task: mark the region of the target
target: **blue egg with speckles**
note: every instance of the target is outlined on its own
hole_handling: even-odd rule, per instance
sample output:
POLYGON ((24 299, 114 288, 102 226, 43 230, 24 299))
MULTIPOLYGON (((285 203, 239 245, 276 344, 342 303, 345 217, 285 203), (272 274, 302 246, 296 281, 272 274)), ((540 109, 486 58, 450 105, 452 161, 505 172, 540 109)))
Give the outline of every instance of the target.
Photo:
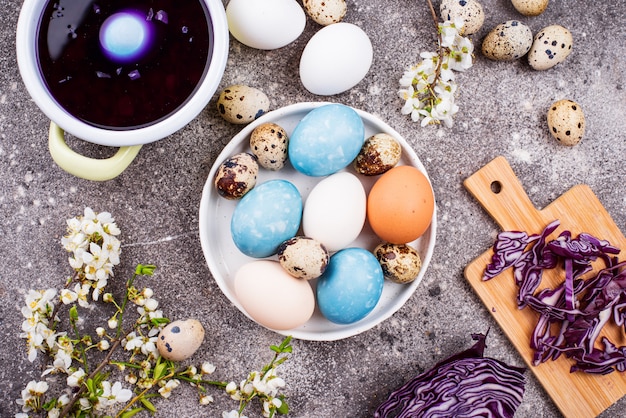
POLYGON ((375 308, 382 294, 384 282, 384 277, 382 269, 376 257, 370 252, 361 248, 352 247, 341 250, 331 256, 329 263, 323 275, 318 279, 317 288, 317 302, 322 315, 332 322, 339 324, 351 324, 364 318, 375 308))
POLYGON ((300 172, 309 176, 325 176, 335 173, 349 165, 358 155, 365 140, 365 134, 364 123, 356 111, 350 107, 339 104, 327 104, 314 109, 305 115, 295 128, 290 137, 288 148, 289 159, 293 167, 300 172))
POLYGON ((239 250, 250 257, 259 258, 268 257, 275 254, 280 244, 296 235, 301 224, 303 206, 302 198, 297 188, 291 182, 284 180, 269 180, 257 186, 250 191, 238 202, 231 219, 231 234, 234 242, 239 250))

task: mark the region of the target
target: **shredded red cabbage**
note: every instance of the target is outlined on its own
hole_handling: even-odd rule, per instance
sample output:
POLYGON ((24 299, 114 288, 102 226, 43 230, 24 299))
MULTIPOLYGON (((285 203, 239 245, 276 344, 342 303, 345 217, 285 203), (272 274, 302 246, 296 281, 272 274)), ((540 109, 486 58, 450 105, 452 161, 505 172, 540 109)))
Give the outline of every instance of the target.
POLYGON ((522 400, 525 387, 524 368, 514 367, 492 358, 483 357, 486 335, 473 333, 472 338, 477 341, 472 347, 455 355, 435 365, 432 369, 417 376, 391 393, 386 401, 379 405, 374 414, 374 418, 407 418, 411 417, 430 418, 466 417, 505 418, 513 417, 522 400))
POLYGON ((604 336, 597 345, 601 331, 605 325, 611 322, 626 330, 626 262, 621 262, 615 255, 621 251, 610 243, 583 232, 573 239, 570 231, 564 231, 554 240, 547 242, 547 238, 561 223, 557 220, 547 225, 540 235, 529 235, 516 231, 508 231, 500 233, 494 245, 494 253, 491 264, 486 267, 483 280, 489 280, 511 267, 518 288, 517 301, 520 309, 528 306, 540 315, 529 344, 534 351, 533 365, 558 358, 562 354, 574 360, 570 372, 580 371, 602 374, 626 370, 626 347, 617 347, 604 336), (564 281, 553 289, 547 288, 537 292, 544 270, 554 268, 561 265, 565 273, 564 281), (595 276, 585 279, 581 277, 593 269, 591 263, 599 259, 603 261, 604 267, 595 276))

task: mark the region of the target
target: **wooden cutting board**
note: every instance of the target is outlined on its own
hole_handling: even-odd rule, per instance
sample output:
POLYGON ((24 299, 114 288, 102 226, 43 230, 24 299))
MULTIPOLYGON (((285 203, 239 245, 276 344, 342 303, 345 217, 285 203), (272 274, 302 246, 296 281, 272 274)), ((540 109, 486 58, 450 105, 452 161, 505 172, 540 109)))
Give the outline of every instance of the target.
MULTIPOLYGON (((464 268, 466 278, 496 320, 565 417, 578 418, 595 417, 626 394, 626 373, 614 372, 605 376, 593 375, 580 372, 570 373, 572 361, 562 356, 555 361, 550 361, 532 367, 532 351, 530 347, 530 337, 535 326, 538 316, 528 308, 519 310, 516 303, 517 288, 513 279, 511 268, 489 281, 482 281, 483 270, 491 260, 493 252, 490 248, 464 268)), ((542 210, 536 209, 529 199, 523 187, 504 157, 497 157, 463 182, 466 187, 504 231, 516 230, 534 234, 541 232, 548 223, 556 219, 562 223, 549 239, 554 238, 565 229, 570 230, 574 236, 585 231, 622 249, 618 257, 623 261, 626 247, 626 239, 598 199, 587 185, 576 185, 542 210)), ((626 334, 616 326, 612 326, 603 333, 617 346, 626 345, 626 334)), ((555 269, 544 274, 541 288, 563 282, 564 273, 555 269)))

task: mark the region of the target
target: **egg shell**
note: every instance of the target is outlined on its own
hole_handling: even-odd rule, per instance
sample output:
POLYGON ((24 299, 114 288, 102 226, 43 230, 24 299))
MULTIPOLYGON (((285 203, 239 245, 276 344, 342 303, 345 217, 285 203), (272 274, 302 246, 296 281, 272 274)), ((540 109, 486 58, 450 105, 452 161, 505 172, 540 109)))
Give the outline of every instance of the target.
POLYGON ((510 20, 506 22, 498 25, 489 32, 484 39, 482 45, 482 53, 489 59, 501 61, 511 61, 522 57, 529 51, 533 42, 533 37, 532 32, 528 26, 516 20, 510 20))
POLYGON ((248 153, 240 153, 226 159, 218 168, 215 175, 214 184, 219 195, 227 199, 239 199, 242 197, 256 185, 257 177, 259 168, 256 157, 248 153))
POLYGON ((302 279, 309 280, 317 278, 326 270, 329 260, 329 253, 323 244, 313 238, 302 236, 297 236, 282 243, 279 247, 277 253, 279 262, 286 271, 293 276, 302 279))
POLYGON ((443 20, 454 21, 458 18, 464 21, 464 23, 460 33, 465 36, 477 33, 483 25, 485 17, 482 6, 477 0, 442 0, 440 6, 440 13, 443 20))
POLYGON ((288 147, 288 156, 293 167, 298 171, 309 176, 325 176, 335 173, 351 164, 358 154, 365 140, 365 129, 363 121, 355 110, 350 107, 340 104, 327 104, 316 108, 307 113, 292 131, 288 147))
POLYGON ((318 306, 323 316, 332 322, 340 324, 350 324, 365 318, 376 306, 382 293, 384 282, 382 268, 373 254, 362 248, 345 248, 331 256, 329 264, 323 275, 317 280, 317 296, 318 306))
POLYGON ((306 24, 306 15, 299 3, 294 0, 230 0, 226 7, 226 14, 229 30, 233 37, 243 44, 256 49, 271 50, 283 47, 296 40, 302 33, 306 24))
POLYGON ((346 91, 358 84, 367 74, 373 61, 373 47, 367 34, 359 27, 351 23, 341 22, 323 27, 310 38, 301 55, 299 70, 301 82, 305 88, 313 94, 325 96, 335 95, 346 91))
POLYGON ((254 120, 267 112, 270 104, 269 99, 265 93, 253 87, 242 85, 231 85, 223 90, 218 97, 217 108, 220 115, 227 121, 234 124, 246 124, 254 120))
POLYGON ((324 26, 340 22, 344 17, 347 11, 347 5, 345 0, 303 0, 303 6, 308 15, 317 23, 324 26))
POLYGON ((277 179, 267 181, 257 186, 245 195, 238 203, 233 212, 231 220, 231 233, 234 243, 241 252, 251 257, 260 258, 267 257, 275 254, 279 245, 286 240, 296 236, 302 217, 302 198, 297 188, 290 181, 277 179))
POLYGON ((542 29, 536 34, 532 45, 528 55, 528 61, 531 67, 536 70, 545 70, 551 68, 564 61, 570 55, 573 45, 573 37, 570 31, 564 27, 559 25, 552 25, 542 29))
POLYGON ((399 244, 381 243, 374 249, 373 253, 381 265, 384 276, 392 282, 404 284, 414 281, 418 275, 421 269, 421 258, 419 254, 413 247, 403 244, 399 244))
POLYGON ((252 131, 250 139, 250 146, 253 153, 257 158, 259 163, 263 168, 274 171, 282 169, 288 158, 288 144, 289 138, 287 133, 283 127, 271 122, 267 122, 258 126, 252 131))
POLYGON ((164 358, 173 361, 182 361, 192 356, 202 344, 204 338, 205 332, 201 323, 194 319, 189 319, 185 320, 177 320, 170 323, 161 330, 158 336, 156 345, 160 355, 164 358))
POLYGON ((360 180, 353 174, 346 172, 340 172, 329 176, 319 182, 310 192, 304 205, 302 224, 304 234, 320 242, 331 252, 337 251, 351 244, 359 235, 364 226, 366 215, 366 193, 360 180))
POLYGON ((359 153, 354 161, 354 167, 357 173, 369 176, 380 175, 397 165, 400 160, 402 154, 402 150, 401 146, 393 136, 385 133, 378 133, 366 139, 359 153))
POLYGON ((234 278, 234 288, 237 299, 247 314, 254 320, 265 327, 275 330, 286 330, 298 327, 307 322, 313 314, 315 307, 315 296, 313 290, 308 281, 295 278, 285 271, 277 261, 271 260, 258 260, 243 265, 237 271, 234 278))
POLYGON ((523 15, 528 16, 537 16, 543 13, 546 9, 549 3, 549 0, 511 0, 514 7, 517 11, 523 15))
POLYGON ((559 100, 552 105, 549 110, 547 116, 547 121, 550 132, 554 138, 562 144, 571 146, 577 144, 581 141, 585 131, 585 117, 581 106, 576 102, 569 100, 559 100))
POLYGON ((434 195, 428 179, 420 170, 414 167, 401 165, 393 168, 385 173, 375 182, 370 191, 367 200, 367 218, 373 231, 381 240, 396 244, 405 244, 415 240, 425 233, 430 225, 434 211, 434 195))

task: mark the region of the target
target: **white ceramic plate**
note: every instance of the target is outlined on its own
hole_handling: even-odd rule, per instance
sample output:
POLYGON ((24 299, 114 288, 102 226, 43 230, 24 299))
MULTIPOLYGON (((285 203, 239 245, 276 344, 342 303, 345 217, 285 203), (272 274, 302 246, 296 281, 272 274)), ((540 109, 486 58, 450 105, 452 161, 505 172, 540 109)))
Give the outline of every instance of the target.
MULTIPOLYGON (((219 196, 213 183, 217 168, 225 159, 240 152, 250 152, 249 139, 251 132, 259 125, 268 122, 273 122, 284 128, 289 135, 304 116, 313 109, 328 103, 316 102, 295 104, 267 113, 243 128, 225 147, 217 158, 210 172, 203 190, 199 216, 199 231, 202 248, 210 270, 221 290, 236 307, 249 317, 237 299, 234 290, 234 276, 239 267, 254 260, 239 251, 232 240, 230 230, 231 217, 237 202, 228 200, 219 196)), ((411 296, 422 279, 427 269, 434 249, 436 230, 436 210, 429 229, 417 240, 409 244, 417 250, 422 260, 422 268, 417 278, 409 284, 397 284, 386 280, 381 298, 372 312, 360 321, 346 325, 335 324, 325 319, 317 308, 311 319, 300 327, 285 331, 275 331, 283 335, 290 335, 297 339, 325 341, 342 339, 358 334, 371 328, 389 317, 401 307, 411 296)), ((377 133, 385 132, 398 140, 402 147, 403 153, 399 164, 415 166, 427 175, 426 170, 413 150, 399 134, 384 122, 368 113, 355 109, 364 122, 366 138, 377 133)), ((257 184, 272 179, 281 178, 291 181, 299 190, 305 203, 310 190, 323 178, 304 176, 288 164, 282 170, 275 172, 260 167, 257 184)), ((359 237, 349 246, 358 246, 372 251, 380 242, 367 223, 359 237)), ((367 193, 378 177, 359 176, 367 193)), ((312 280, 310 285, 315 286, 316 282, 312 280)), ((349 167, 345 170, 353 170, 349 167)))

